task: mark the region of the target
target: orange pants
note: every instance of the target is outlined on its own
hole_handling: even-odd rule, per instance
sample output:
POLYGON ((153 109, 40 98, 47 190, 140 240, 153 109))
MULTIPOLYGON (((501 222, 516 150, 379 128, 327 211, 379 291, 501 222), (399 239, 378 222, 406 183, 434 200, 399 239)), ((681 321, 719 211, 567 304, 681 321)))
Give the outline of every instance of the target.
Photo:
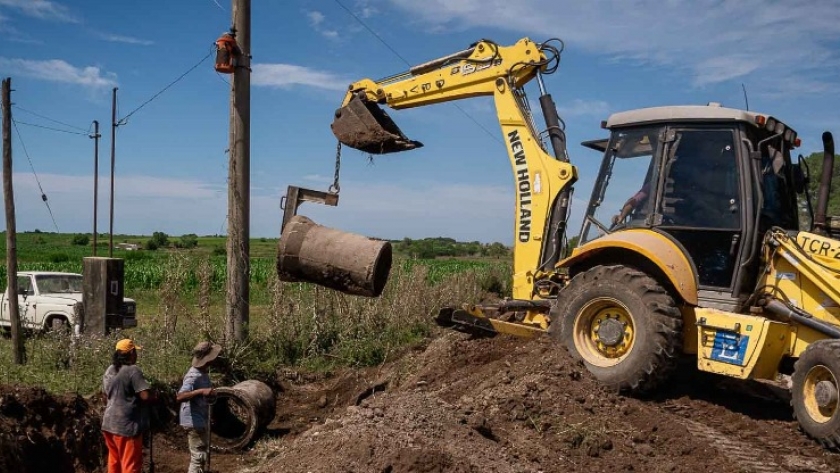
POLYGON ((142 473, 142 434, 132 437, 126 437, 102 431, 109 454, 108 457, 108 473, 142 473))

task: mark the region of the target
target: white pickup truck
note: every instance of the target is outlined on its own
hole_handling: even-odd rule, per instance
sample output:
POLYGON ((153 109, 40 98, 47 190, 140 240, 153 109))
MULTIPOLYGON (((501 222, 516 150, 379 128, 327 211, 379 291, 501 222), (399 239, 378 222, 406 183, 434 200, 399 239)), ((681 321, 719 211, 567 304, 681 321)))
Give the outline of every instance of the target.
MULTIPOLYGON (((81 274, 71 273, 32 271, 18 272, 18 302, 22 328, 32 330, 52 330, 72 327, 77 330, 78 319, 77 314, 83 313, 83 278, 81 274)), ((120 317, 121 328, 136 327, 136 301, 124 297, 120 317)), ((9 296, 8 289, 0 297, 0 327, 7 328, 11 326, 9 311, 9 296)))

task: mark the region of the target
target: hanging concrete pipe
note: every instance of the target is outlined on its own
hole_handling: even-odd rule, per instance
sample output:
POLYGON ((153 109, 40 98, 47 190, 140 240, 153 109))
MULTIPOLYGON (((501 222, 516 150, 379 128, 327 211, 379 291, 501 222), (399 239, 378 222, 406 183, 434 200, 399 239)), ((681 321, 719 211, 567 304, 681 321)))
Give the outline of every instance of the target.
POLYGON ((211 406, 211 445, 214 451, 227 452, 242 449, 249 445, 256 435, 274 419, 276 406, 275 396, 270 387, 258 380, 247 380, 230 387, 222 387, 214 389, 216 397, 215 401, 211 406))
POLYGON ((390 242, 371 238, 322 226, 303 216, 294 216, 285 226, 278 244, 277 272, 279 280, 291 282, 310 282, 348 294, 375 297, 380 296, 388 280, 392 261, 392 250, 390 242))

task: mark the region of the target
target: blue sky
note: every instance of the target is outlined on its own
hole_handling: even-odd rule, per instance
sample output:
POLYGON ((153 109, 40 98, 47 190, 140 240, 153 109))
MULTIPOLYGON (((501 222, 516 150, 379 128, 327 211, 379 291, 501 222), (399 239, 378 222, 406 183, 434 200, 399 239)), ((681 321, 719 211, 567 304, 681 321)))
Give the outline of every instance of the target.
MULTIPOLYGON (((415 65, 459 50, 484 37, 506 45, 526 36, 538 42, 557 36, 567 43, 559 71, 545 80, 567 125, 572 161, 580 168, 570 232, 576 234, 601 156, 578 143, 605 136, 598 124, 612 112, 649 106, 721 102, 725 106, 744 107, 741 83, 746 84, 751 109, 776 115, 800 132, 803 154, 821 150, 820 134, 826 129, 840 134, 840 1, 727 1, 635 0, 630 2, 533 0, 341 0, 400 55, 415 65)), ((14 135, 17 230, 55 230, 22 147, 26 147, 61 232, 91 232, 93 217, 93 141, 84 135, 57 132, 24 124, 29 123, 76 131, 29 113, 33 112, 87 130, 94 119, 101 125, 99 229, 107 232, 111 88, 119 87, 119 117, 126 115, 210 53, 212 42, 230 26, 230 0, 107 2, 88 0, 0 0, 0 77, 12 77, 14 116, 23 140, 14 135)), ((251 236, 278 237, 281 216, 280 199, 289 184, 325 190, 331 181, 336 143, 329 126, 348 83, 366 77, 375 79, 406 70, 406 64, 333 0, 253 1, 252 49, 251 236)), ((490 98, 458 102, 470 119, 449 103, 390 113, 410 138, 424 142, 424 149, 370 159, 361 152, 345 149, 341 170, 341 202, 336 208, 304 204, 300 212, 327 226, 384 238, 447 236, 463 240, 512 242, 514 210, 513 178, 490 98)), ((225 77, 214 73, 211 58, 129 119, 117 132, 115 233, 217 234, 226 232, 229 87, 225 77)), ((537 99, 536 85, 528 85, 531 99, 537 99)))

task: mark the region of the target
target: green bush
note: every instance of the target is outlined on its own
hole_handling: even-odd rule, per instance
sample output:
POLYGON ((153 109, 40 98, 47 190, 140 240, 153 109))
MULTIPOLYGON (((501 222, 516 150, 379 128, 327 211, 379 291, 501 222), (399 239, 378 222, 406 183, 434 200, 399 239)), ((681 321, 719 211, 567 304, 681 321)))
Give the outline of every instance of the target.
POLYGON ((49 261, 52 263, 61 263, 69 261, 70 259, 69 255, 65 253, 53 253, 49 255, 49 261))
POLYGON ((158 249, 159 245, 157 241, 154 239, 149 239, 145 245, 145 249, 150 251, 154 251, 158 249))
POLYGON ((90 238, 85 234, 77 234, 72 237, 71 243, 74 245, 81 246, 85 246, 89 244, 90 238))
POLYGON ((169 237, 166 233, 162 232, 153 232, 151 240, 155 242, 158 248, 166 248, 169 244, 169 237))
POLYGON ((181 238, 175 244, 176 248, 186 249, 190 249, 194 248, 198 246, 198 238, 196 234, 186 234, 181 236, 181 238))

